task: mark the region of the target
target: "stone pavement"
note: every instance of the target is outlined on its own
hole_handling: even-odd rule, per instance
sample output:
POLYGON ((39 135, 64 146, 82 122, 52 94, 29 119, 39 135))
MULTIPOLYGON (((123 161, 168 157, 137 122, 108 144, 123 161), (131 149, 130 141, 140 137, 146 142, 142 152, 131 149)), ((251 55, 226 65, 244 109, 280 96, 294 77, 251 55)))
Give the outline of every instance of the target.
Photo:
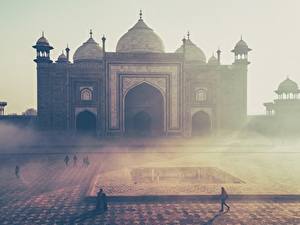
MULTIPOLYGON (((252 225, 260 224, 264 225, 275 224, 300 224, 300 201, 291 202, 253 201, 230 201, 231 211, 224 214, 218 214, 219 206, 217 202, 209 201, 200 201, 196 199, 189 201, 135 201, 110 201, 108 213, 100 214, 93 212, 95 203, 85 198, 89 186, 95 175, 110 169, 111 160, 103 160, 104 156, 99 156, 102 163, 95 163, 97 156, 90 156, 92 165, 88 168, 81 167, 81 160, 77 167, 70 166, 66 168, 63 162, 64 155, 46 155, 42 156, 23 156, 4 158, 0 158, 0 224, 12 225, 17 224, 27 225, 44 224, 125 224, 131 225, 138 224, 228 224, 232 225, 239 224, 252 225), (14 175, 14 167, 17 163, 21 166, 21 178, 17 179, 14 175)), ((84 155, 78 155, 79 161, 84 155)), ((122 165, 121 160, 118 165, 122 165)))
POLYGON ((130 225, 139 224, 162 224, 226 224, 234 225, 237 224, 253 225, 259 224, 263 225, 280 224, 286 225, 291 224, 295 225, 300 224, 300 202, 292 203, 258 202, 230 202, 231 210, 227 213, 218 214, 219 206, 217 203, 205 202, 154 202, 120 203, 116 202, 110 203, 108 212, 101 214, 94 212, 94 203, 85 201, 79 198, 81 189, 77 186, 71 188, 63 189, 31 197, 30 199, 18 201, 1 207, 0 212, 0 224, 6 224, 10 225, 17 224, 26 224, 30 225, 39 224, 117 224, 126 224, 130 225))

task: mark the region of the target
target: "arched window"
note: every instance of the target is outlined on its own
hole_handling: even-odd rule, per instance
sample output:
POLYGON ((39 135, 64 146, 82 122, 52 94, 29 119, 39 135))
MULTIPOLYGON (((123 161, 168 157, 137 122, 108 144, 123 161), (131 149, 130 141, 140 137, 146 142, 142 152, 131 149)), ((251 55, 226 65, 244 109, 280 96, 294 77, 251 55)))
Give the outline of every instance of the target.
POLYGON ((207 90, 203 88, 199 88, 195 90, 195 101, 198 102, 202 102, 207 100, 207 90))
POLYGON ((80 92, 80 97, 82 101, 88 101, 92 100, 92 90, 88 88, 83 88, 80 92))

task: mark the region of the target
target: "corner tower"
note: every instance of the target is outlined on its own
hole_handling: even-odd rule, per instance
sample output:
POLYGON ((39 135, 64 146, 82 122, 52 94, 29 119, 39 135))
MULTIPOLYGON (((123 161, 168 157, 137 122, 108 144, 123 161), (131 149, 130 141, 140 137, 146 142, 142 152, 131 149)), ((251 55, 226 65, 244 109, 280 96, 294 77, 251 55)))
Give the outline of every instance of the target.
POLYGON ((53 48, 45 37, 43 32, 41 37, 40 37, 32 48, 36 49, 36 57, 34 60, 37 64, 37 100, 38 122, 40 128, 47 129, 51 128, 52 114, 52 99, 51 92, 52 94, 51 83, 51 77, 50 75, 53 63, 50 57, 50 53, 53 48))
POLYGON ((232 113, 235 118, 233 124, 235 128, 243 126, 246 121, 247 117, 247 82, 248 66, 250 63, 248 59, 248 53, 253 50, 250 49, 245 41, 241 38, 237 43, 232 51, 230 51, 234 53, 234 62, 232 67, 232 71, 233 75, 231 81, 227 84, 232 86, 232 92, 230 98, 235 102, 234 107, 232 113))

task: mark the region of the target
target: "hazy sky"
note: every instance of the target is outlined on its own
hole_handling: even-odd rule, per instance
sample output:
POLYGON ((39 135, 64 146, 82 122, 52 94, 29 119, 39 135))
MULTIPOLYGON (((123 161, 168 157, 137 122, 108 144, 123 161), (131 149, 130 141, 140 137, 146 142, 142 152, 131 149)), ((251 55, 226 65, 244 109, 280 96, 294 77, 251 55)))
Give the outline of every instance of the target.
POLYGON ((300 56, 300 0, 294 0, 190 0, 119 0, 26 0, 0 0, 0 25, 1 29, 0 44, 1 55, 0 66, 0 100, 8 102, 6 113, 20 113, 31 107, 36 108, 36 66, 34 62, 35 52, 32 46, 41 35, 41 31, 45 31, 45 35, 54 49, 51 56, 54 61, 68 43, 72 54, 88 37, 89 29, 92 28, 94 32, 94 38, 99 42, 103 33, 107 36, 107 51, 114 51, 118 40, 126 31, 137 22, 139 9, 143 9, 143 20, 162 38, 167 52, 173 52, 180 46, 182 37, 189 30, 191 34, 191 38, 205 53, 208 59, 219 45, 222 51, 222 63, 230 65, 233 61, 233 56, 230 51, 239 39, 242 33, 244 39, 253 50, 250 54, 249 58, 251 62, 248 74, 248 114, 255 114, 264 113, 263 102, 273 100, 275 96, 274 91, 280 82, 288 76, 300 84, 300 68, 299 64, 300 56))

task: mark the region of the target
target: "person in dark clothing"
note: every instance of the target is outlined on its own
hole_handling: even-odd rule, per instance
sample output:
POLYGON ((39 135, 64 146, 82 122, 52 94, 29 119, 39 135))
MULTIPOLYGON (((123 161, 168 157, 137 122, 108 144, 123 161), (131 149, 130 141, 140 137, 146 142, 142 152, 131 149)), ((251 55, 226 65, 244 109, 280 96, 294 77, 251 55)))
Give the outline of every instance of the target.
POLYGON ((87 156, 83 158, 82 163, 83 161, 83 166, 86 167, 88 167, 90 163, 89 160, 88 156, 87 156))
POLYGON ((220 201, 221 199, 221 207, 220 212, 223 212, 224 210, 224 204, 227 208, 227 211, 231 210, 230 209, 230 208, 226 203, 227 198, 228 200, 228 195, 224 187, 222 187, 221 190, 220 201))
POLYGON ((89 158, 90 157, 86 156, 86 166, 88 167, 90 164, 89 158))
POLYGON ((75 154, 73 157, 73 166, 76 167, 77 165, 77 156, 75 154))
POLYGON ((96 201, 96 211, 100 212, 101 213, 107 211, 108 207, 107 206, 107 200, 106 195, 103 191, 103 189, 100 189, 97 194, 96 201))
POLYGON ((70 160, 68 155, 66 155, 64 161, 66 166, 68 166, 69 160, 70 160))
POLYGON ((20 167, 17 165, 15 168, 15 176, 18 178, 20 178, 20 167))
POLYGON ((85 167, 86 167, 86 157, 83 157, 82 162, 82 166, 85 167))

